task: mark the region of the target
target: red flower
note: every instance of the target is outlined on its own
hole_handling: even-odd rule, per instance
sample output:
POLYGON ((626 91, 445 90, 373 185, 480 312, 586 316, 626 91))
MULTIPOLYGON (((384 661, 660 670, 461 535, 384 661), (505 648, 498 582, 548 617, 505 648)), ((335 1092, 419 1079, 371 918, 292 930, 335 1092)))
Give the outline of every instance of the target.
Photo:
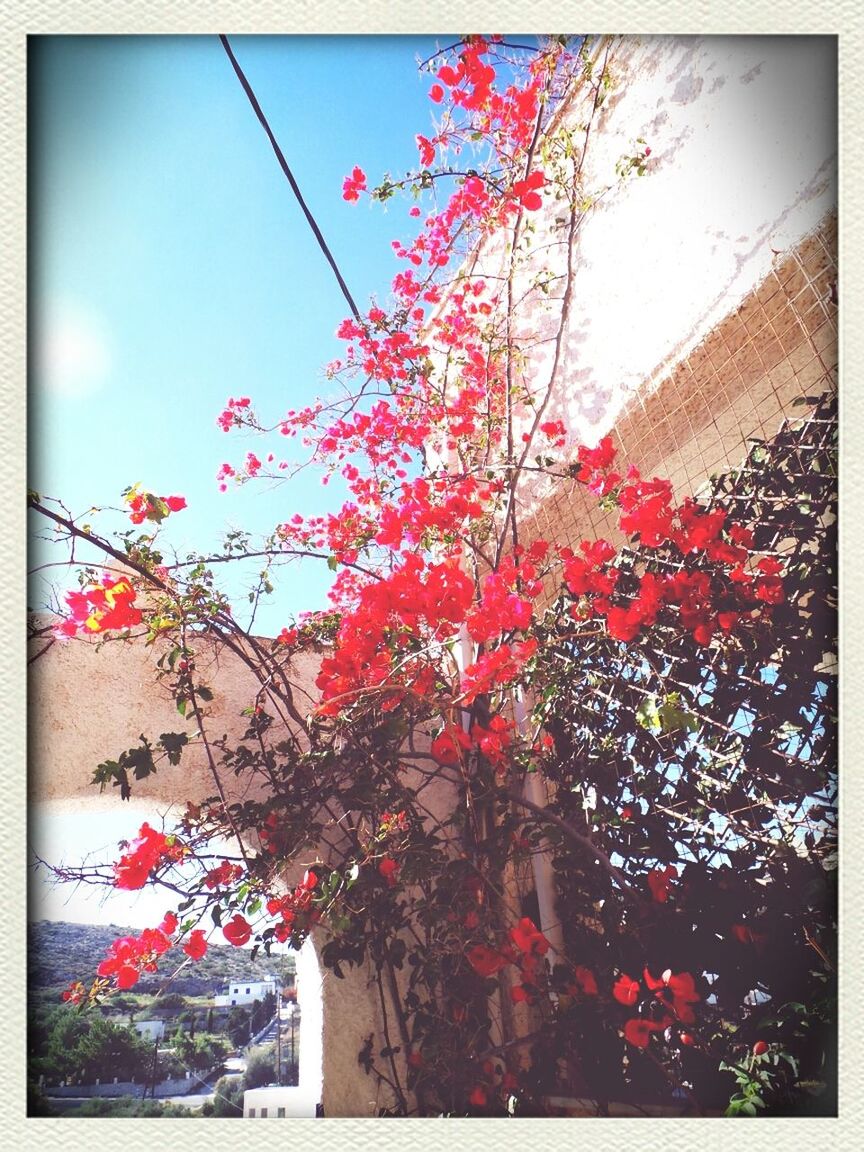
POLYGON ((400 866, 397 861, 389 857, 385 857, 380 862, 378 866, 378 870, 381 875, 391 887, 396 885, 400 866))
POLYGON ((545 175, 541 170, 537 169, 530 173, 526 179, 513 182, 513 193, 524 208, 533 211, 539 209, 542 205, 542 198, 537 191, 545 185, 545 175))
POLYGON ((183 950, 192 960, 199 960, 203 958, 207 950, 207 945, 204 931, 200 929, 194 929, 190 934, 189 938, 183 946, 183 950))
POLYGON ((158 930, 170 937, 176 931, 178 924, 178 918, 174 912, 169 912, 165 914, 158 930))
POLYGON ((655 979, 646 967, 642 975, 649 989, 654 991, 656 997, 672 1009, 679 1020, 683 1023, 692 1024, 695 1020, 695 1015, 691 1007, 692 1004, 699 1002, 701 998, 696 991, 694 978, 688 971, 676 975, 669 969, 665 970, 659 979, 655 979))
POLYGON ((664 1031, 668 1027, 670 1022, 668 1018, 657 1021, 653 1021, 642 1018, 634 1018, 627 1021, 624 1028, 625 1039, 634 1046, 641 1048, 647 1047, 652 1033, 664 1031))
POLYGON ((471 748, 471 739, 461 728, 449 726, 433 740, 430 751, 434 758, 446 766, 453 766, 459 763, 461 759, 461 750, 467 750, 471 748))
POLYGON ((227 924, 222 926, 222 930, 226 940, 235 947, 240 947, 247 943, 251 937, 252 931, 250 926, 242 915, 236 914, 227 924))
POLYGON ((514 943, 521 952, 528 954, 544 955, 549 951, 550 945, 549 941, 539 930, 530 918, 525 917, 520 920, 518 925, 510 931, 510 936, 514 943))
POLYGON ((122 965, 114 973, 116 987, 121 990, 125 990, 134 986, 138 981, 140 974, 137 968, 130 965, 122 965))
POLYGON ((184 849, 172 837, 152 829, 146 821, 140 828, 138 838, 131 843, 130 849, 113 867, 115 876, 114 887, 125 890, 135 890, 144 887, 151 872, 160 866, 164 861, 178 859, 184 849))
POLYGON ((481 944, 471 948, 466 955, 469 963, 479 975, 485 978, 493 976, 510 962, 508 958, 500 952, 481 944))
POLYGON ((510 990, 511 1002, 516 1003, 524 1002, 531 1003, 533 1000, 532 989, 524 984, 512 986, 510 990))
POLYGON ((634 980, 626 974, 622 974, 613 987, 613 997, 620 1003, 626 1006, 631 1006, 635 1004, 639 998, 640 990, 640 986, 639 982, 634 980))
MULTIPOLYGON (((416 139, 420 156, 420 163, 424 168, 429 167, 434 163, 435 157, 435 147, 432 141, 422 135, 417 135, 416 139)), ((415 214, 420 215, 419 208, 415 214)))
POLYGON ((347 201, 358 201, 360 192, 366 191, 366 178, 365 174, 361 168, 355 166, 352 171, 351 175, 346 177, 343 183, 343 199, 347 201))
POLYGON ((760 933, 755 931, 745 924, 734 924, 732 927, 732 932, 735 937, 740 943, 752 945, 759 951, 767 941, 768 937, 765 933, 760 933))
POLYGON ((654 900, 658 902, 666 902, 668 898, 670 883, 678 878, 677 868, 673 865, 669 865, 664 870, 655 869, 648 873, 647 882, 654 900))
POLYGON ((177 512, 186 508, 188 504, 183 496, 170 496, 164 498, 164 500, 171 512, 177 512))
POLYGON ((598 995, 598 988, 594 974, 587 968, 583 966, 576 966, 573 973, 574 979, 574 984, 568 986, 568 991, 572 990, 580 992, 584 995, 588 995, 593 996, 598 995))
POLYGON ((444 95, 444 88, 438 83, 432 85, 429 92, 429 96, 432 101, 436 103, 440 103, 444 95))
POLYGON ((469 1102, 473 1107, 482 1108, 486 1106, 487 1102, 487 1096, 483 1087, 477 1084, 472 1091, 469 1097, 469 1102))
POLYGON ((768 1044, 764 1041, 758 1041, 754 1043, 752 1050, 754 1056, 763 1056, 768 1050, 768 1044))
POLYGON ((64 1002, 68 1002, 76 1005, 80 1003, 84 996, 85 990, 83 983, 79 981, 73 981, 62 993, 61 998, 64 1002))

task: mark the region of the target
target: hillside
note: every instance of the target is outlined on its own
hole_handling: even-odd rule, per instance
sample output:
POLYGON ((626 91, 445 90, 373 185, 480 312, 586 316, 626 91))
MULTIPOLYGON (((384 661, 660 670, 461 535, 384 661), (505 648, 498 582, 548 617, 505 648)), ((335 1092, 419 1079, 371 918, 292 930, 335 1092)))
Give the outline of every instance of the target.
MULTIPOLYGON (((78 978, 88 985, 112 941, 121 936, 135 934, 136 930, 113 925, 103 926, 44 920, 28 924, 28 986, 33 994, 44 989, 62 988, 78 978)), ((267 957, 262 951, 253 962, 249 950, 211 943, 202 961, 187 964, 171 984, 171 990, 186 996, 210 996, 232 980, 261 980, 266 973, 273 973, 285 984, 292 982, 296 964, 292 953, 279 952, 267 957)), ((178 966, 183 954, 172 952, 161 958, 158 974, 140 981, 134 990, 153 993, 178 966)))

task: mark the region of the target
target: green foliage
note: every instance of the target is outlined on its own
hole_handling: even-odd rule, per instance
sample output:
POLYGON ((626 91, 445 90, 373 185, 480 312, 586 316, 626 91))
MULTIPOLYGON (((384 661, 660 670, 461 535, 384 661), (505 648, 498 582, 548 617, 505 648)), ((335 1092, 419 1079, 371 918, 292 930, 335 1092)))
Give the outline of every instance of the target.
POLYGON ((105 1097, 98 1097, 87 1101, 73 1112, 67 1112, 66 1115, 86 1118, 101 1117, 155 1118, 159 1117, 172 1118, 187 1118, 195 1115, 191 1110, 176 1103, 151 1099, 137 1099, 130 1097, 109 1098, 105 1097))
POLYGON ((240 1047, 248 1043, 251 1035, 251 1014, 245 1006, 232 1006, 228 1016, 226 1026, 226 1031, 235 1047, 240 1047))
POLYGON ((202 1110, 204 1115, 211 1115, 217 1118, 230 1118, 243 1117, 243 1103, 244 1083, 242 1077, 222 1077, 217 1082, 214 1089, 214 1098, 212 1104, 206 1104, 202 1110))
POLYGON ((276 1082, 276 1051, 274 1045, 265 1045, 250 1049, 246 1058, 247 1064, 244 1076, 245 1087, 250 1089, 276 1082))

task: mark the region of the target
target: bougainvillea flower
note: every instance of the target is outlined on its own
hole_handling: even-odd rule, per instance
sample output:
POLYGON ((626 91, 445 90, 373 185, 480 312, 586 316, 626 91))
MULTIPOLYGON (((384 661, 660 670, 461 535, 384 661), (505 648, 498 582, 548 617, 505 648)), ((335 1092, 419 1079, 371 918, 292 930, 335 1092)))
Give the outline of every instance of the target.
POLYGON ((159 926, 159 931, 168 936, 173 935, 177 928, 178 924, 178 918, 176 914, 169 911, 165 915, 159 926))
POLYGON ((470 750, 472 743, 467 733, 460 727, 447 726, 432 742, 430 750, 433 757, 445 766, 453 766, 459 763, 464 750, 470 750))
POLYGON ((509 958, 501 952, 481 944, 473 947, 467 952, 466 957, 469 963, 477 974, 485 978, 493 976, 510 962, 509 958))
POLYGON ((380 874, 386 881, 389 886, 395 886, 397 882, 399 869, 399 863, 395 860, 389 857, 384 857, 380 862, 378 866, 378 870, 380 874))
POLYGON ((544 955, 549 951, 550 943, 529 917, 523 917, 510 933, 510 937, 520 952, 529 954, 544 955))
POLYGON ((487 1097, 485 1089, 481 1086, 477 1084, 472 1091, 469 1097, 469 1102, 473 1107, 482 1108, 486 1106, 487 1102, 487 1097))
POLYGON ((665 970, 658 979, 653 977, 646 967, 643 974, 646 985, 660 999, 671 1008, 682 1023, 693 1023, 696 1017, 690 1005, 700 1002, 701 998, 696 990, 693 976, 688 972, 675 974, 669 969, 665 970))
POLYGON ((640 992, 640 985, 638 981, 634 980, 627 974, 622 974, 615 983, 612 990, 614 998, 620 1003, 626 1006, 633 1006, 639 998, 640 992))
POLYGON ((598 995, 598 988, 595 976, 591 970, 583 966, 576 966, 573 971, 573 982, 566 988, 571 995, 577 992, 586 995, 594 996, 598 995))
POLYGON ((91 635, 111 630, 120 630, 133 627, 142 621, 142 611, 134 606, 136 592, 127 578, 115 579, 111 574, 105 573, 101 583, 87 586, 79 592, 75 591, 65 594, 65 601, 71 617, 54 627, 54 631, 57 636, 64 639, 78 634, 91 635))
POLYGON ((204 883, 207 888, 214 889, 228 886, 242 876, 242 868, 238 865, 233 864, 227 860, 223 860, 218 866, 208 871, 204 877, 204 883))
POLYGON ((649 872, 646 878, 654 900, 662 903, 667 902, 671 883, 679 877, 675 865, 670 865, 663 869, 655 869, 649 872))
POLYGON ((767 934, 755 931, 747 925, 743 924, 734 924, 731 929, 732 933, 740 943, 752 945, 759 951, 768 939, 767 934))
POLYGON ((135 890, 143 887, 152 871, 165 862, 179 859, 185 850, 173 835, 167 835, 151 828, 146 821, 140 828, 138 838, 131 843, 129 852, 123 855, 119 861, 113 864, 114 876, 114 887, 125 890, 135 890))
POLYGON ((228 942, 236 947, 240 947, 246 944, 251 937, 252 932, 251 927, 244 917, 237 913, 228 923, 222 926, 223 935, 228 942))
POLYGON ((194 929, 190 934, 188 939, 183 945, 183 950, 192 960, 199 960, 203 958, 207 951, 207 944, 204 931, 200 929, 194 929))
POLYGON ((366 190, 366 176, 362 169, 355 165, 351 174, 344 179, 343 186, 343 199, 350 202, 359 200, 359 193, 366 190))
POLYGON ((625 1023, 624 1034, 626 1040, 635 1047, 644 1048, 649 1045, 651 1034, 664 1031, 671 1022, 670 1018, 654 1021, 643 1018, 632 1018, 625 1023))

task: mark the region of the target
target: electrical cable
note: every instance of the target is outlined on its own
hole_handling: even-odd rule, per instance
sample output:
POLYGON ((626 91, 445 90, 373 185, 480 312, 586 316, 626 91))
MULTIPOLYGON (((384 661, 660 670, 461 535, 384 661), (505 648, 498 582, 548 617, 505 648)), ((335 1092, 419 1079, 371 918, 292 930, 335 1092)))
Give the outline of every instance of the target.
POLYGON ((361 316, 341 273, 317 223, 305 202, 299 187, 250 84, 239 64, 231 48, 227 36, 219 33, 219 38, 251 105, 267 135, 279 163, 325 257, 333 270, 338 283, 355 319, 362 324, 361 316))

